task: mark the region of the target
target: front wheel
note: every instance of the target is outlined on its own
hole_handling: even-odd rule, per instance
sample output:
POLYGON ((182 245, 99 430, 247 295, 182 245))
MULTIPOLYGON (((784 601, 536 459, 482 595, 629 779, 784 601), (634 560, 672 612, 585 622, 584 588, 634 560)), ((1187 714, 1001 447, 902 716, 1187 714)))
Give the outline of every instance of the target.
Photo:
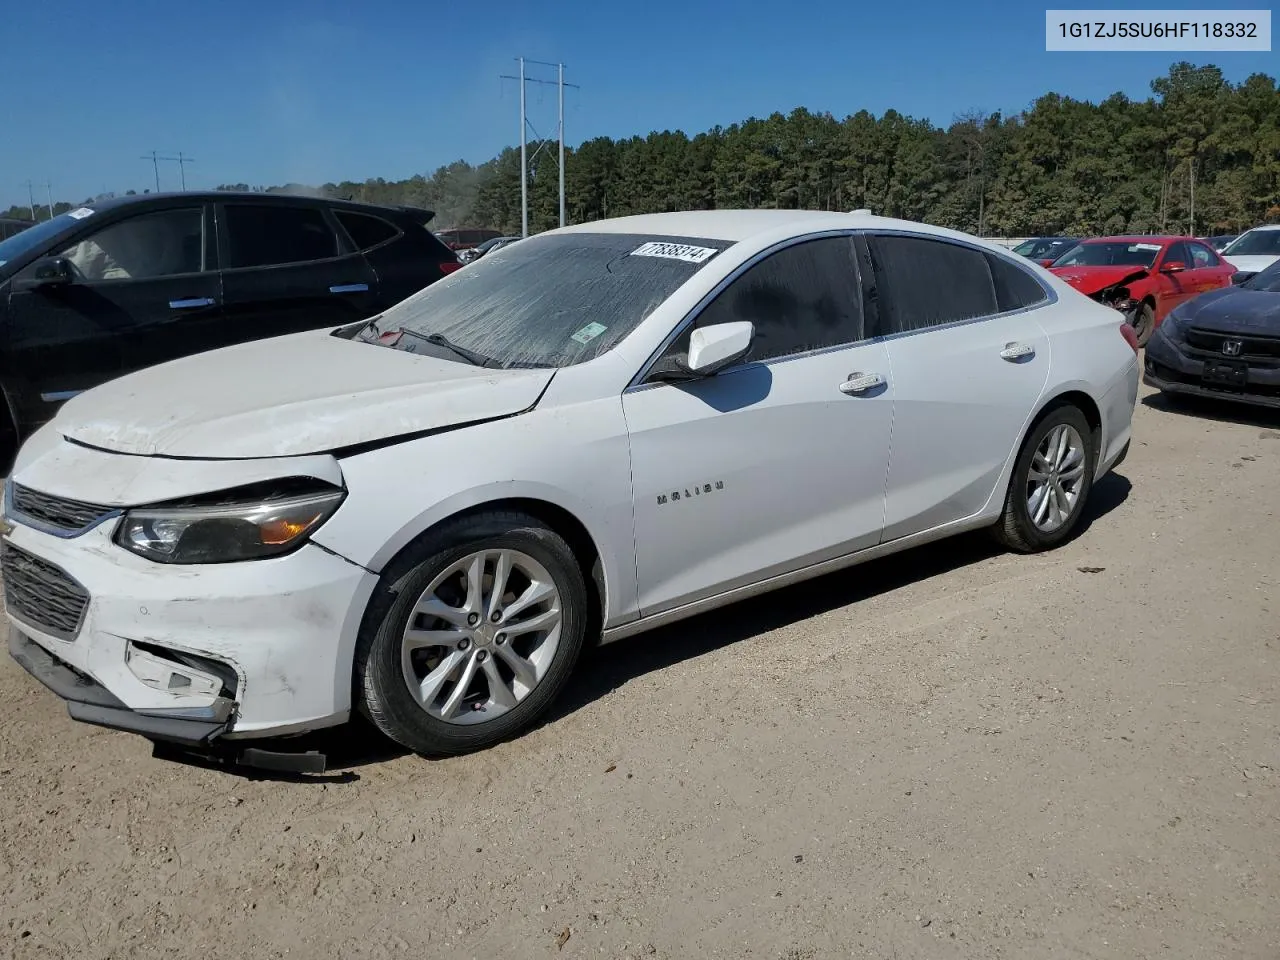
POLYGON ((1092 431, 1081 411, 1073 405, 1063 405, 1049 410, 1031 430, 1015 463, 1003 513, 993 530, 998 540, 1012 550, 1028 553, 1050 549, 1064 542, 1079 523, 1092 483, 1096 462, 1092 431))
POLYGON ((1153 306, 1149 303, 1143 302, 1138 308, 1134 318, 1133 325, 1137 342, 1139 347, 1145 347, 1155 329, 1155 314, 1153 306))
POLYGON ((425 757, 449 756, 482 749, 528 729, 547 710, 570 675, 583 646, 588 622, 588 594, 580 568, 566 540, 539 521, 520 514, 494 512, 452 521, 412 546, 383 576, 365 618, 354 664, 357 705, 385 735, 425 757))

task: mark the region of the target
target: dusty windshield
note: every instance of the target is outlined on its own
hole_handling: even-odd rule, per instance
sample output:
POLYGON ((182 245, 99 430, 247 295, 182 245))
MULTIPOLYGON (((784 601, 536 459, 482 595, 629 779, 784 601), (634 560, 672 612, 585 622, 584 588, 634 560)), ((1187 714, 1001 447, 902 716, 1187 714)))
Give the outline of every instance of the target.
POLYGON ((724 241, 696 238, 604 233, 571 233, 531 237, 493 252, 427 288, 378 317, 360 337, 379 340, 390 347, 494 367, 563 367, 589 360, 611 349, 729 244, 724 241))

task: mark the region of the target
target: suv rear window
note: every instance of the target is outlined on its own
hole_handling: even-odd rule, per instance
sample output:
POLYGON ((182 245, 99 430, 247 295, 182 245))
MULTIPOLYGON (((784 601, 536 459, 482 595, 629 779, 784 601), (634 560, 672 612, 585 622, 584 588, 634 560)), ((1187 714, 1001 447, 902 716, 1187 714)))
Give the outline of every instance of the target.
POLYGON ((335 215, 356 245, 357 249, 363 251, 390 240, 399 235, 400 231, 395 225, 376 216, 348 211, 335 211, 335 215))

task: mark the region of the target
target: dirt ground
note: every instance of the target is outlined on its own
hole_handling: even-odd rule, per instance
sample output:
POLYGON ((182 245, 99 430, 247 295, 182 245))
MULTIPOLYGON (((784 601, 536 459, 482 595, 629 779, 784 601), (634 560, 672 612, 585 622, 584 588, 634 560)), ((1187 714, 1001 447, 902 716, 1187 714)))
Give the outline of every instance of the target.
POLYGON ((261 779, 155 759, 143 739, 72 723, 58 701, 5 657, 0 665, 0 957, 227 957, 988 958, 1267 958, 1280 957, 1280 516, 1280 420, 1213 406, 1171 407, 1141 402, 1130 459, 1095 491, 1088 528, 1063 550, 1031 558, 996 553, 982 536, 965 537, 813 582, 596 652, 552 721, 524 738, 472 757, 432 763, 398 753, 366 732, 328 737, 341 771, 318 782, 261 779))

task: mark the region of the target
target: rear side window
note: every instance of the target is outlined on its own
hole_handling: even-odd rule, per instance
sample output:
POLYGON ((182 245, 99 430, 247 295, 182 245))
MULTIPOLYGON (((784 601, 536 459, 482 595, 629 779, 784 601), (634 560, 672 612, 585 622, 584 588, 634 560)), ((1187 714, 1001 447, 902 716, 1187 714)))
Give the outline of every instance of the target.
POLYGON ((995 286, 998 307, 1000 312, 1023 309, 1046 301, 1047 295, 1040 283, 1025 270, 1003 258, 994 254, 986 254, 987 261, 995 286))
POLYGON ((876 273, 880 321, 884 333, 901 333, 1000 313, 995 284, 987 256, 981 251, 950 242, 919 237, 882 235, 867 237, 876 273))
POLYGON ((228 268, 256 267, 304 262, 332 258, 338 254, 338 238, 319 208, 301 206, 239 205, 231 204, 224 207, 229 247, 228 268))
POLYGON ((399 235, 399 229, 387 221, 375 216, 345 211, 335 211, 335 215, 356 245, 357 249, 363 251, 390 240, 399 235))
POLYGON ((736 321, 751 321, 756 329, 749 360, 762 361, 865 339, 852 237, 818 238, 786 247, 754 265, 727 287, 698 317, 696 327, 736 321))

